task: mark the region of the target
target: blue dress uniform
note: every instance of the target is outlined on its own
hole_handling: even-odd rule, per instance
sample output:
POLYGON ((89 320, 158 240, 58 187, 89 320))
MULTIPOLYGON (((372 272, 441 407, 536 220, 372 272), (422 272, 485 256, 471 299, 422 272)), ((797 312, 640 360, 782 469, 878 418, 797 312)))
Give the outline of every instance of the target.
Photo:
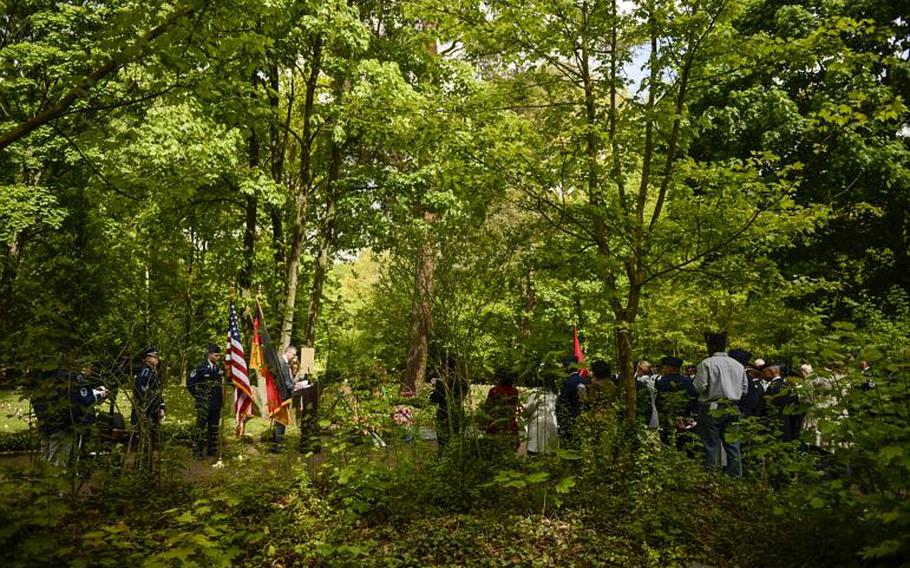
POLYGON ((147 427, 152 445, 154 446, 160 421, 160 414, 165 408, 162 392, 162 385, 156 369, 148 364, 147 357, 157 357, 157 348, 153 346, 145 349, 143 353, 145 360, 134 377, 134 384, 131 419, 131 425, 139 425, 140 432, 147 427))
MULTIPOLYGON (((220 367, 207 357, 189 375, 187 382, 187 387, 195 402, 196 416, 196 429, 194 439, 194 456, 200 459, 203 455, 203 442, 207 440, 207 448, 209 457, 217 455, 217 451, 220 417, 223 400, 223 373, 220 367)), ((213 344, 208 346, 208 354, 220 353, 218 346, 213 344)))
POLYGON ((564 382, 557 398, 556 409, 558 431, 561 447, 570 448, 576 447, 576 441, 574 437, 574 426, 582 410, 582 403, 579 393, 582 386, 587 386, 587 381, 577 372, 572 372, 564 382))
MULTIPOLYGON (((693 378, 680 374, 679 371, 660 376, 655 382, 655 404, 662 423, 660 430, 660 438, 665 444, 669 444, 672 438, 672 431, 678 431, 675 442, 677 449, 684 449, 686 443, 694 434, 691 426, 684 427, 681 431, 676 429, 677 419, 683 419, 690 422, 697 416, 697 394, 695 390, 693 378)), ((675 357, 664 357, 660 363, 661 367, 669 367, 673 369, 681 369, 683 361, 675 357)))
POLYGON ((59 466, 65 466, 84 449, 89 437, 95 418, 93 406, 108 395, 103 388, 93 389, 85 376, 80 373, 73 373, 63 370, 57 370, 47 373, 42 373, 33 393, 32 402, 42 437, 41 443, 42 453, 49 462, 59 466))
POLYGON ((676 418, 694 418, 697 414, 697 394, 694 387, 694 380, 677 372, 662 376, 655 381, 656 403, 660 416, 665 416, 669 420, 676 418))
POLYGON ((765 416, 769 417, 770 421, 781 430, 781 440, 786 442, 798 439, 802 429, 802 424, 805 413, 800 407, 799 399, 795 390, 782 377, 775 377, 769 385, 764 394, 765 416))

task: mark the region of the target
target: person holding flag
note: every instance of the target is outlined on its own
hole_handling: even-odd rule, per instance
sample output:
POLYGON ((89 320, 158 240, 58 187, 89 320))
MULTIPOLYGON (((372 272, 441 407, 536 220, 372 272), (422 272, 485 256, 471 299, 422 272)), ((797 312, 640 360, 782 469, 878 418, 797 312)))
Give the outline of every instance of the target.
POLYGON ((574 424, 581 413, 586 389, 589 383, 587 369, 579 369, 584 360, 584 356, 578 336, 577 326, 573 326, 573 354, 563 358, 563 367, 568 376, 564 382, 557 398, 556 409, 560 443, 563 448, 572 448, 576 446, 576 441, 574 435, 574 424))
POLYGON ((267 396, 268 416, 274 423, 271 451, 277 453, 283 450, 283 439, 291 420, 290 407, 294 390, 299 387, 293 378, 291 367, 296 364, 297 352, 293 346, 288 346, 280 358, 272 344, 267 328, 264 323, 264 317, 261 307, 257 305, 257 315, 254 321, 254 337, 251 358, 251 369, 257 370, 257 375, 265 381, 267 396))
POLYGON ((273 379, 268 386, 270 416, 275 422, 273 433, 273 440, 272 451, 276 453, 283 451, 283 442, 287 427, 290 425, 291 419, 290 406, 292 394, 295 389, 295 383, 292 377, 292 369, 297 363, 297 349, 292 346, 287 346, 278 362, 279 370, 277 381, 269 373, 268 377, 273 379))

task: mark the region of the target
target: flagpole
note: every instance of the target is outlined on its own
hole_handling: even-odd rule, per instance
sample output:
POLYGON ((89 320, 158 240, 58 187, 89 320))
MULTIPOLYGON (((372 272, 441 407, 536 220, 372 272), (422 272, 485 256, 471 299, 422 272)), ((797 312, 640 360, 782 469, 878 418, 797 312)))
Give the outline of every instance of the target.
POLYGON ((222 402, 219 411, 219 442, 218 446, 219 450, 218 455, 218 462, 222 461, 224 450, 225 437, 224 434, 224 424, 226 419, 223 412, 225 406, 226 394, 227 390, 226 373, 222 376, 222 381, 220 387, 222 390, 222 402))
MULTIPOLYGON (((225 444, 224 428, 226 419, 223 413, 228 390, 227 372, 229 372, 229 366, 225 365, 225 371, 222 381, 222 403, 219 412, 220 419, 219 426, 219 450, 218 461, 222 461, 224 454, 224 442, 225 444)), ((230 286, 229 314, 230 312, 230 307, 233 307, 236 301, 237 294, 235 285, 230 286)), ((230 331, 230 320, 226 346, 230 349, 231 342, 230 331)))

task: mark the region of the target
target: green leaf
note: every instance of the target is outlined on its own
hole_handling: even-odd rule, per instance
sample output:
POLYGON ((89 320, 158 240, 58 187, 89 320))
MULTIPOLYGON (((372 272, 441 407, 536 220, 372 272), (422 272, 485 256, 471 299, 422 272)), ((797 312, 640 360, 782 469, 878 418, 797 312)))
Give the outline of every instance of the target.
POLYGON ((177 523, 184 524, 191 523, 195 521, 195 516, 189 511, 187 511, 182 514, 174 519, 177 523))
POLYGON ((574 476, 565 476, 556 484, 555 489, 557 493, 561 494, 565 494, 569 492, 576 484, 576 480, 574 476))
POLYGON ((543 471, 537 472, 526 476, 525 480, 530 484, 542 482, 546 480, 550 477, 550 473, 543 471))

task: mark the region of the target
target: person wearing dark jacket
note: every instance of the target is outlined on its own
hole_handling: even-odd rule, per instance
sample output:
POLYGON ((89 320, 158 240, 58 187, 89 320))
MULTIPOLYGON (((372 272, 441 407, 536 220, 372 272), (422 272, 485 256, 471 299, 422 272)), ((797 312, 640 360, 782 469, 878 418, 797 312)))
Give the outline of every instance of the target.
POLYGON ((661 440, 665 443, 669 443, 672 431, 681 432, 691 430, 697 413, 697 394, 694 388, 694 380, 680 373, 683 361, 678 358, 669 356, 663 358, 660 362, 660 376, 655 382, 656 399, 655 404, 663 425, 660 431, 661 440))
POLYGON ((465 420, 464 416, 463 401, 467 394, 469 387, 466 381, 459 377, 454 363, 447 363, 443 377, 435 377, 430 380, 433 388, 429 398, 430 402, 437 405, 436 420, 436 434, 438 446, 441 451, 447 446, 452 437, 459 439, 462 432, 465 420))
POLYGON ((196 414, 196 423, 194 439, 194 457, 200 460, 203 456, 203 443, 207 442, 208 457, 212 457, 217 454, 220 417, 223 400, 223 373, 218 364, 220 357, 220 348, 214 344, 209 344, 206 357, 189 375, 187 382, 187 388, 194 399, 196 414))
POLYGON ((107 390, 103 387, 93 388, 84 373, 74 373, 64 370, 58 370, 40 374, 32 395, 32 403, 38 422, 38 428, 41 435, 41 454, 48 462, 59 467, 70 467, 87 442, 95 417, 94 405, 107 397, 107 390))
POLYGON ((743 417, 747 417, 754 416, 759 417, 764 414, 764 389, 761 379, 761 371, 753 366, 750 362, 753 353, 739 349, 733 349, 729 351, 729 356, 736 360, 744 366, 748 379, 747 392, 740 401, 740 409, 743 417))
POLYGON ((576 356, 567 356, 563 362, 564 368, 569 374, 563 383, 557 399, 556 412, 560 445, 564 448, 572 448, 577 444, 574 435, 574 426, 582 410, 587 382, 575 368, 578 362, 576 356))
POLYGON ((775 430, 779 431, 781 440, 785 442, 796 440, 800 436, 804 414, 799 405, 799 399, 794 389, 781 375, 781 366, 777 364, 769 364, 763 370, 763 384, 766 385, 763 398, 764 410, 762 415, 768 417, 775 430))
MULTIPOLYGON (((297 350, 294 346, 290 345, 284 349, 282 357, 278 360, 279 370, 277 374, 273 375, 274 380, 281 382, 285 392, 289 394, 294 392, 296 385, 294 378, 298 362, 297 350)), ((279 453, 283 451, 284 447, 284 438, 287 430, 287 426, 279 421, 275 421, 272 436, 272 443, 270 451, 273 453, 279 453)))
POLYGON ((134 433, 138 438, 137 450, 144 467, 151 469, 153 452, 157 445, 157 438, 159 426, 165 415, 165 405, 162 393, 162 384, 157 372, 159 360, 157 346, 150 346, 143 350, 143 361, 134 377, 134 385, 132 403, 131 423, 135 430, 134 433))

